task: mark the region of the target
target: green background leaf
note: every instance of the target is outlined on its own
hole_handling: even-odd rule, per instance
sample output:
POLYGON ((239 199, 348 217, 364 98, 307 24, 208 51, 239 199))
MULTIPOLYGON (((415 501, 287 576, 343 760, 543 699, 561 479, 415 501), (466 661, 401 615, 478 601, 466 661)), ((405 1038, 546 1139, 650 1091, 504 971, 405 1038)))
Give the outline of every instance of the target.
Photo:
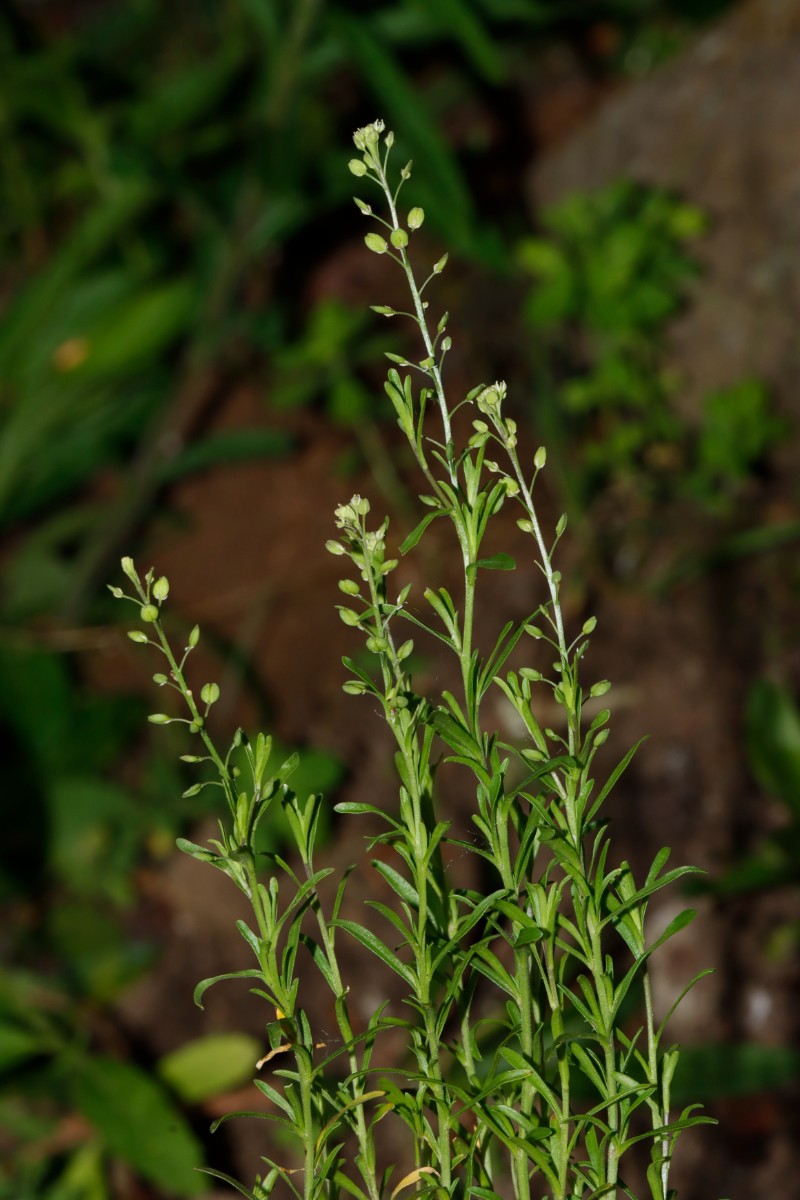
POLYGON ((101 1135, 109 1151, 125 1161, 147 1179, 172 1193, 184 1196, 201 1195, 209 1186, 197 1169, 203 1165, 203 1151, 185 1119, 159 1084, 132 1064, 98 1056, 80 1062, 75 1071, 72 1086, 74 1100, 78 1108, 101 1135))

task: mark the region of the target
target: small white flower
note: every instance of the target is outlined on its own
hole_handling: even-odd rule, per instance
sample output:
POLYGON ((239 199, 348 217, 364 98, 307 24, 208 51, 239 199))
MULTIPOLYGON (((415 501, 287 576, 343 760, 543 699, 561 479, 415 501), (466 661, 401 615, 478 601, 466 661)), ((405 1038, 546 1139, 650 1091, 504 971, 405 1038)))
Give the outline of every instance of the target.
POLYGON ((383 120, 379 119, 374 122, 364 127, 357 129, 353 135, 353 139, 354 143, 359 150, 364 151, 372 149, 377 145, 380 135, 384 131, 385 125, 383 120))
POLYGON ((475 399, 479 410, 488 416, 493 417, 499 416, 500 410, 507 391, 506 381, 497 381, 482 390, 475 399))
POLYGON ((354 495, 348 503, 338 506, 335 511, 335 519, 337 527, 341 528, 358 523, 358 517, 367 515, 370 509, 369 501, 359 495, 354 495))

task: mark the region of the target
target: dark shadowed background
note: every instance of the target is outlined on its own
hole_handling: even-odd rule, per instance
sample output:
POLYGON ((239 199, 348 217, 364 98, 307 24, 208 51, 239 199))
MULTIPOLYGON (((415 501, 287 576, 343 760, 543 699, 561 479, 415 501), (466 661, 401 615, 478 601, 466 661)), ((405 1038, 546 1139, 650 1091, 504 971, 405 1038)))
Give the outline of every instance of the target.
MULTIPOLYGON (((548 446, 545 509, 571 517, 561 561, 569 620, 597 615, 593 670, 612 679, 615 745, 649 735, 612 803, 616 852, 641 868, 662 845, 707 872, 693 897, 700 915, 653 963, 661 1012, 700 969, 714 967, 675 1015, 672 1034, 686 1046, 679 1096, 703 1101, 721 1124, 684 1139, 674 1177, 684 1200, 798 1195, 800 849, 800 0, 405 0, 219 0, 8 0, 0 17, 0 564, 0 805, 0 1200, 158 1200, 210 1191, 194 1167, 204 1162, 249 1180, 258 1169, 267 1122, 234 1122, 209 1135, 214 1117, 259 1103, 248 1081, 263 1043, 263 1005, 233 984, 196 1010, 191 993, 198 979, 246 966, 247 949, 234 932, 238 898, 228 880, 174 851, 176 834, 203 840, 213 829, 213 792, 184 799, 183 734, 147 726, 158 665, 130 643, 108 591, 124 553, 170 577, 170 625, 177 638, 201 624, 204 670, 221 684, 216 729, 265 728, 304 756, 296 790, 324 790, 329 801, 324 857, 339 870, 362 856, 365 826, 331 812, 337 798, 394 804, 388 745, 367 701, 341 695, 341 657, 357 647, 335 614, 337 562, 324 552, 336 505, 361 492, 390 517, 397 540, 415 524, 416 480, 383 396, 383 351, 409 349, 402 326, 370 314, 368 306, 403 299, 392 265, 366 251, 347 164, 352 130, 382 115, 415 168, 406 199, 426 209, 417 254, 451 259, 432 302, 452 315, 451 394, 504 377, 524 444, 548 446)), ((478 629, 523 616, 537 603, 537 573, 524 563, 489 589, 478 629)), ((365 1019, 386 995, 382 980, 361 980, 356 1013, 365 1019)), ((438 689, 448 668, 426 647, 418 679, 438 689)), ((447 582, 449 566, 433 528, 425 543, 429 569, 447 582)), ((653 929, 666 925, 687 897, 674 894, 652 906, 653 929)), ((351 904, 371 896, 369 871, 354 876, 351 904)), ((457 818, 470 797, 450 797, 457 818)), ((509 515, 508 548, 520 538, 509 515)))

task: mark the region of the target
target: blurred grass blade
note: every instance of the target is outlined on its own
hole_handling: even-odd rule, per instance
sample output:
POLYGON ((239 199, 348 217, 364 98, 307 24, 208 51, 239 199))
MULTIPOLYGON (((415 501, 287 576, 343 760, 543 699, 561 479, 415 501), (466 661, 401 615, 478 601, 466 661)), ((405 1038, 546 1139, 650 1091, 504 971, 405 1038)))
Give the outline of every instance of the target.
POLYGON ((748 697, 746 712, 746 744, 749 764, 759 784, 766 792, 780 799, 796 815, 800 815, 800 711, 787 689, 767 680, 761 680, 754 685, 748 697))
POLYGON ((786 1047, 745 1043, 738 1045, 700 1045, 681 1048, 679 1061, 672 1087, 672 1097, 675 1104, 683 1104, 689 1100, 701 1102, 727 1096, 739 1096, 768 1091, 791 1084, 800 1077, 800 1052, 786 1047))
POLYGON ((337 18, 337 26, 366 81, 375 95, 378 107, 403 133, 403 140, 419 164, 417 193, 424 193, 424 209, 441 230, 448 230, 450 242, 474 256, 475 248, 472 239, 476 223, 473 207, 463 176, 451 150, 437 128, 433 115, 421 100, 413 82, 402 69, 393 54, 373 36, 363 20, 358 21, 342 15, 337 18))
POLYGON ((462 0, 415 0, 415 7, 423 8, 428 18, 436 22, 443 33, 449 34, 459 43, 475 69, 487 82, 497 85, 505 79, 505 67, 497 46, 474 11, 474 6, 462 0))
POLYGON ((268 458, 278 458, 289 454, 293 444, 291 435, 281 430, 250 428, 227 431, 212 435, 192 445, 164 464, 162 471, 163 482, 170 482, 196 472, 231 463, 268 458))

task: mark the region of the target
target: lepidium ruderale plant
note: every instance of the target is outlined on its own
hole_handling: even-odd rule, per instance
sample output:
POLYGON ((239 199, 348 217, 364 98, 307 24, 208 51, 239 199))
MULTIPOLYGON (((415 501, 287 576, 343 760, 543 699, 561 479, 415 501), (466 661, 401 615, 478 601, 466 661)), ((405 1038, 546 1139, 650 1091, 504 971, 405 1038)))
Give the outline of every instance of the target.
MULTIPOLYGON (((363 637, 372 670, 347 659, 346 693, 376 701, 396 743, 398 804, 340 803, 337 811, 382 820, 383 857, 372 864, 396 898, 394 906, 372 902, 377 925, 342 916, 343 879, 326 913, 318 886, 330 872, 315 862, 315 834, 321 798, 296 796, 289 785, 293 759, 271 771, 269 738, 237 735, 223 757, 206 728, 219 688, 206 682, 195 697, 184 672, 199 632, 177 656, 160 621, 168 584, 122 560, 132 590, 111 589, 138 604, 143 626, 129 635, 160 650, 168 666, 155 683, 180 693, 188 715, 153 714, 153 723, 184 720, 203 749, 187 761, 207 764, 228 805, 219 838, 206 848, 181 840, 182 850, 226 872, 253 905, 253 923, 237 923, 255 964, 232 978, 247 977, 268 1005, 265 1052, 255 1084, 270 1102, 266 1115, 297 1143, 298 1155, 288 1163, 266 1153, 267 1174, 251 1188, 227 1181, 254 1200, 279 1192, 309 1200, 347 1193, 359 1200, 393 1199, 406 1189, 436 1197, 527 1200, 635 1196, 625 1177, 625 1158, 637 1142, 646 1149, 646 1196, 667 1200, 674 1147, 680 1131, 705 1120, 691 1107, 674 1114, 669 1094, 679 1055, 653 1010, 648 958, 693 917, 689 909, 649 942, 645 919, 649 898, 691 869, 666 869, 668 849, 660 851, 643 881, 615 857, 602 806, 636 750, 609 764, 602 787, 593 781, 595 755, 608 738, 609 710, 584 720, 584 700, 606 694, 608 681, 581 684, 581 670, 596 623, 590 616, 576 634, 566 628, 554 555, 567 518, 549 536, 541 525, 533 492, 546 458, 543 447, 525 464, 514 421, 504 413, 505 383, 482 385, 453 405, 444 388, 443 364, 450 345, 446 317, 431 321, 425 291, 446 266, 442 257, 419 284, 408 247, 425 214, 416 206, 401 215, 397 201, 411 164, 391 183, 387 170, 393 136, 378 122, 356 132, 351 172, 377 189, 381 214, 360 198, 358 208, 383 228, 365 235, 369 250, 392 257, 405 275, 411 299, 407 314, 377 305, 384 317, 408 317, 420 331, 421 357, 413 362, 393 355, 385 389, 423 477, 425 515, 396 553, 410 555, 434 520, 450 525, 461 570, 459 595, 431 586, 419 598, 389 585, 398 560, 389 548, 389 520, 373 523, 368 502, 357 495, 336 510, 337 535, 326 547, 349 567, 341 581, 340 618, 363 637), (515 569, 507 553, 481 554, 488 525, 506 505, 514 505, 539 572, 541 593, 530 615, 505 625, 493 646, 482 647, 473 635, 477 590, 485 571, 515 569), (336 951, 342 937, 351 938, 393 974, 403 1002, 378 1010, 367 1023, 355 1021, 336 951), (413 689, 410 634, 439 642, 457 660, 458 689, 424 697, 413 689), (300 951, 309 955, 329 992, 338 1032, 334 1039, 314 1028, 297 971, 300 951), (456 781, 469 793, 472 831, 456 830, 440 808, 436 772, 445 764, 457 764, 456 781), (294 845, 291 854, 259 854, 256 831, 279 808, 286 814, 294 845), (485 698, 500 691, 526 733, 522 744, 511 743, 487 720, 485 698), (405 1037, 409 1057, 391 1069, 373 1067, 374 1045, 388 1029, 405 1037), (454 883, 446 863, 469 856, 490 885, 483 893, 454 883), (380 1126, 391 1119, 405 1132, 406 1152, 396 1163, 382 1163, 380 1126), (453 417, 464 406, 475 416, 466 442, 455 437, 453 417), (506 668, 529 645, 536 665, 506 668), (545 705, 562 715, 553 729, 539 717, 545 705)), ((218 979, 198 984, 196 1001, 218 979)))

